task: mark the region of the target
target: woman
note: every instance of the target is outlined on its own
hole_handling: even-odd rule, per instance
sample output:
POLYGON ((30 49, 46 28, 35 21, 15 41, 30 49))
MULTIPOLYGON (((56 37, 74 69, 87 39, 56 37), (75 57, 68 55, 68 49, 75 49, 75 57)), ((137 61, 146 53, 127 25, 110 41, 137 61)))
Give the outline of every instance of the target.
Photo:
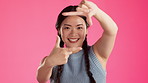
POLYGON ((57 20, 56 27, 58 34, 56 44, 49 56, 47 56, 43 59, 39 68, 38 67, 37 75, 37 79, 39 83, 45 83, 50 79, 52 83, 106 83, 106 64, 110 54, 113 48, 118 28, 115 23, 107 14, 97 7, 97 5, 90 1, 84 0, 82 0, 79 6, 69 6, 64 9, 63 10, 59 15, 57 20), (93 24, 91 18, 92 16, 96 18, 102 27, 104 31, 101 37, 93 44, 95 45, 89 46, 87 44, 87 37, 88 27, 93 24))

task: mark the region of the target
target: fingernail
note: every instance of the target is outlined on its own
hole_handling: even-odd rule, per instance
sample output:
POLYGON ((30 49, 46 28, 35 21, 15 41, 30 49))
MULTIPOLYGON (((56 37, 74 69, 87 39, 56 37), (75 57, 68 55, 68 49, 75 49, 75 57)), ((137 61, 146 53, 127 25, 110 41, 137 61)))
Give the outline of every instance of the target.
POLYGON ((82 47, 79 47, 80 50, 82 50, 82 47))
POLYGON ((72 52, 69 52, 69 54, 72 54, 72 52))
POLYGON ((64 16, 68 15, 66 13, 62 13, 63 17, 64 16))

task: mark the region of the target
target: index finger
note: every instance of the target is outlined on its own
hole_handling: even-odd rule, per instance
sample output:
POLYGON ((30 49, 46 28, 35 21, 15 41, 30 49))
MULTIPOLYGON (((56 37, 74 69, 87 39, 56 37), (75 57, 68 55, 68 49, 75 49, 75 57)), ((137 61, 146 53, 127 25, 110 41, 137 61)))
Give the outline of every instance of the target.
POLYGON ((79 15, 83 15, 83 12, 65 12, 61 14, 65 16, 66 16, 79 15))

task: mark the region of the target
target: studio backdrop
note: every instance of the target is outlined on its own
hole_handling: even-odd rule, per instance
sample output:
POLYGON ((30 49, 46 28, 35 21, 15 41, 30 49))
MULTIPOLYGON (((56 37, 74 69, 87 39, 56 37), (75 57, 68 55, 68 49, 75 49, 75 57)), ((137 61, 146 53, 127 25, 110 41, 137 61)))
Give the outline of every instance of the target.
MULTIPOLYGON (((56 19, 60 11, 64 8, 69 5, 78 5, 81 0, 0 0, 0 83, 38 83, 36 79, 36 72, 42 58, 49 55, 50 52, 55 44, 57 32, 55 28, 56 19)), ((108 61, 107 66, 107 83, 148 83, 147 74, 148 76, 148 22, 148 9, 147 0, 90 0, 96 3, 99 7, 109 15, 110 15, 117 24, 119 28, 114 48, 108 61)), ((102 30, 100 25, 93 17, 93 25, 89 28, 88 39, 89 45, 91 45, 102 35, 102 30)))

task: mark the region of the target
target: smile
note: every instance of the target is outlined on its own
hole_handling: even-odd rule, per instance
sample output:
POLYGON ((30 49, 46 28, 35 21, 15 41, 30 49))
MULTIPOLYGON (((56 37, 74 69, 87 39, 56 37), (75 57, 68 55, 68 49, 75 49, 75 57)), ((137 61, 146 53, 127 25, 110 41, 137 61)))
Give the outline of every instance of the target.
POLYGON ((68 38, 69 42, 71 43, 75 43, 80 39, 78 38, 68 38))

